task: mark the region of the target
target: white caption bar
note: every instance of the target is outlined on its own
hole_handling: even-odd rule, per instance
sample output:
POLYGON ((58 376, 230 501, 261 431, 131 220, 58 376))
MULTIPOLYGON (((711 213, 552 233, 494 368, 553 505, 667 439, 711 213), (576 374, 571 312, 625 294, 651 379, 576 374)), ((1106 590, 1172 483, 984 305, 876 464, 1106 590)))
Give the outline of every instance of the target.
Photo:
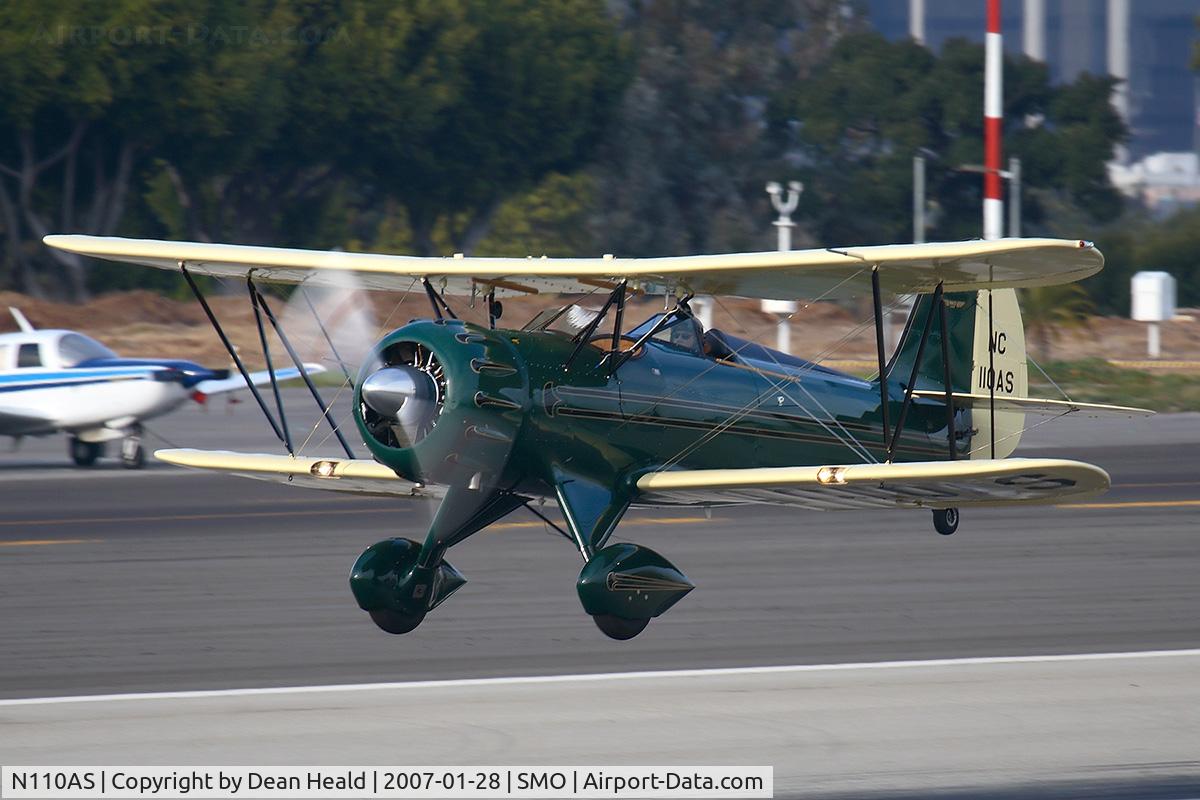
POLYGON ((45 798, 162 799, 202 800, 206 798, 501 798, 769 798, 773 796, 773 767, 667 766, 570 767, 555 766, 397 767, 48 767, 1 767, 0 798, 45 798))

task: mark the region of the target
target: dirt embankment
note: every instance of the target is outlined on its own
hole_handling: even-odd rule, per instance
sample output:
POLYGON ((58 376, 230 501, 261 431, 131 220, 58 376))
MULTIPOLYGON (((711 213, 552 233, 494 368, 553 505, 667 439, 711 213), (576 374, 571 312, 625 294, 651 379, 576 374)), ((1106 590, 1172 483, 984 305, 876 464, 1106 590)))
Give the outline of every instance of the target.
MULTIPOLYGON (((108 293, 81 305, 39 300, 13 293, 0 292, 0 333, 18 329, 6 307, 17 306, 38 328, 66 328, 89 334, 124 356, 186 358, 212 366, 225 366, 230 360, 197 303, 166 298, 148 291, 108 293)), ((791 323, 792 350, 800 356, 830 360, 873 360, 875 356, 869 305, 846 306, 817 302, 798 311, 791 323)), ((1083 325, 1050 330, 1046 335, 1027 329, 1030 351, 1041 360, 1094 358, 1136 360, 1146 357, 1146 324, 1121 318, 1096 316, 1083 325)), ((211 305, 248 365, 259 368, 263 362, 252 310, 244 294, 211 296, 211 305)), ((430 313, 424 296, 374 293, 354 302, 370 307, 360 338, 368 338, 430 313)), ((761 312, 758 301, 722 298, 714 309, 714 325, 733 334, 772 344, 775 340, 775 318, 761 312)), ((1200 360, 1200 313, 1161 324, 1163 360, 1200 360)), ((322 358, 326 348, 306 306, 294 301, 286 310, 287 332, 304 358, 322 358)), ((555 296, 506 299, 503 324, 519 327, 540 310, 564 301, 555 296)), ((625 315, 630 323, 663 309, 662 298, 632 299, 625 315)), ((472 309, 464 301, 451 302, 460 316, 478 322, 485 321, 482 302, 472 309)), ((285 315, 285 302, 271 301, 277 313, 285 315)), ((595 295, 581 302, 596 307, 603 301, 595 295)), ((272 335, 270 344, 284 359, 279 343, 272 335)))

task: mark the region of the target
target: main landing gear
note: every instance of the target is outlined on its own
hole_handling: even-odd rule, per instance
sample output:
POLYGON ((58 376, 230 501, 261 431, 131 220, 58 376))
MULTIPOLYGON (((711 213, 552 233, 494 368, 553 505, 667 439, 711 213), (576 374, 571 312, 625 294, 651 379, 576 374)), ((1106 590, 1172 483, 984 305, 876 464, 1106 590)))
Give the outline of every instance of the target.
MULTIPOLYGON (((122 466, 128 469, 141 469, 145 463, 145 451, 142 444, 142 428, 140 424, 131 427, 120 443, 120 456, 122 466)), ((68 452, 74 464, 81 467, 91 467, 106 454, 106 442, 101 441, 97 442, 86 441, 78 436, 71 436, 68 441, 68 452)))
POLYGON ((464 487, 451 486, 436 513, 424 543, 402 538, 393 538, 376 543, 363 552, 353 566, 349 583, 356 600, 381 630, 393 634, 409 633, 421 624, 426 615, 467 582, 467 578, 442 558, 447 549, 506 515, 523 503, 523 499, 503 492, 474 490, 464 487))
POLYGON ((959 523, 959 512, 957 508, 949 508, 945 509, 936 509, 932 511, 933 515, 934 527, 939 534, 946 536, 954 534, 957 531, 959 523))
MULTIPOLYGON (((503 491, 451 486, 439 507, 423 543, 397 537, 376 543, 363 552, 353 566, 349 582, 356 601, 380 629, 391 634, 407 634, 419 626, 426 616, 466 582, 466 578, 443 558, 447 549, 527 503, 525 498, 503 491)), ((572 538, 586 561, 577 580, 577 592, 585 612, 591 616, 598 629, 613 640, 628 640, 643 632, 651 619, 662 614, 695 588, 688 578, 664 557, 646 547, 630 543, 604 545, 629 503, 586 479, 574 478, 558 483, 559 500, 572 538)))
POLYGON ((104 455, 106 445, 102 442, 87 442, 72 435, 69 440, 68 447, 69 454, 74 464, 81 467, 89 467, 94 466, 97 460, 104 455))

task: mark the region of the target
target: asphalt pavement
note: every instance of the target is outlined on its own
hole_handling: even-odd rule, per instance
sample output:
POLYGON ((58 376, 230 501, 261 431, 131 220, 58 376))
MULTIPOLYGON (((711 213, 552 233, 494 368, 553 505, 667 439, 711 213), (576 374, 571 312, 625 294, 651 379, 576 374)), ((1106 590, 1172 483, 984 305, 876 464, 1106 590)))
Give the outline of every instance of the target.
MULTIPOLYGON (((955 537, 938 537, 922 512, 819 514, 769 508, 718 509, 711 519, 685 509, 631 512, 616 535, 659 549, 691 577, 699 588, 632 642, 611 642, 594 628, 574 596, 579 555, 534 518, 518 513, 452 549, 449 558, 471 581, 412 634, 397 638, 379 632, 353 603, 345 578, 360 550, 382 537, 423 535, 431 506, 322 493, 156 466, 127 472, 111 460, 90 471, 67 466, 63 439, 31 441, 0 460, 0 699, 672 670, 1179 650, 1200 647, 1200 415, 1171 415, 1144 421, 1065 421, 1030 432, 1020 454, 1074 457, 1100 464, 1114 476, 1110 494, 1070 507, 968 510, 955 537)), ((654 763, 725 763, 695 741, 726 736, 738 763, 774 763, 785 794, 961 789, 969 796, 1000 796, 1035 782, 1070 796, 1184 796, 1200 794, 1200 732, 1197 660, 1173 660, 1115 659, 1099 677, 1071 660, 1020 672, 1001 688, 965 665, 925 670, 920 689, 903 682, 861 696, 843 671, 804 673, 799 684, 731 673, 715 696, 740 695, 760 725, 739 719, 737 704, 711 707, 703 680, 680 677, 666 706, 653 687, 585 685, 580 706, 564 705, 562 690, 523 689, 525 716, 508 723, 477 703, 481 689, 440 689, 441 711, 415 718, 440 763, 550 763, 579 753, 561 743, 571 725, 608 727, 615 718, 662 737, 654 763), (942 747, 951 732, 963 748, 1006 745, 996 770, 977 760, 919 760, 913 770, 879 768, 909 758, 913 746, 942 747), (1092 749, 1077 743, 1044 750, 1066 729, 1085 737, 1101 728, 1113 735, 1092 749), (1136 693, 1107 705, 1113 690, 1153 677, 1151 698, 1141 707, 1136 693), (847 703, 844 723, 832 725, 828 703, 837 696, 847 703), (1057 704, 1044 670, 1070 691, 1057 704), (948 720, 960 711, 965 725, 915 724, 927 718, 948 720), (495 740, 518 729, 520 746, 496 747, 495 740), (1146 734, 1165 725, 1180 747, 1146 734), (1136 759, 1116 756, 1124 744, 1138 751, 1136 759), (879 719, 891 720, 880 735, 869 733, 879 719), (804 732, 828 734, 820 748, 804 732), (906 713, 915 738, 903 736, 906 713), (689 728, 676 747, 668 737, 689 728)), ((61 763, 81 754, 114 759, 122 743, 155 741, 146 760, 208 761, 242 741, 229 727, 250 701, 161 699, 115 728, 104 714, 125 720, 126 700, 101 710, 95 704, 0 705, 0 763, 61 763), (54 749, 43 736, 58 731, 70 749, 54 749), (198 708, 218 729, 187 723, 198 708)), ((302 693, 275 709, 304 733, 295 753, 379 754, 377 726, 362 726, 357 739, 342 728, 391 696, 316 704, 302 693)), ((277 451, 255 409, 245 404, 182 411, 150 427, 174 445, 277 451)), ((616 744, 590 752, 599 763, 646 763, 646 742, 635 750, 616 744)), ((278 728, 249 728, 262 733, 261 759, 280 763, 278 728)), ((332 453, 329 440, 317 429, 306 451, 332 453)), ((312 427, 311 414, 292 419, 301 441, 312 427)))

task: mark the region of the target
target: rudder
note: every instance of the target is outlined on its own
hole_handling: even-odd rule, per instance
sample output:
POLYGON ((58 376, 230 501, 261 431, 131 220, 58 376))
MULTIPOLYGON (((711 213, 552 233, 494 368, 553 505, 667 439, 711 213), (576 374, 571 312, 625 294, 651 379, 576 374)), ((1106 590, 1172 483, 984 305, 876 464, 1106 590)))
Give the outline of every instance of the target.
MULTIPOLYGON (((1028 397, 1027 361, 1022 320, 1015 289, 998 289, 945 295, 947 318, 951 389, 957 393, 990 394, 994 382, 996 396, 1028 397)), ((915 383, 918 390, 944 390, 945 379, 942 358, 942 328, 931 294, 921 294, 917 299, 887 373, 891 381, 906 384, 911 374, 923 328, 930 313, 935 313, 915 383)), ((1017 448, 1024 425, 1024 412, 996 410, 984 406, 968 413, 971 458, 1005 458, 1017 448)))

